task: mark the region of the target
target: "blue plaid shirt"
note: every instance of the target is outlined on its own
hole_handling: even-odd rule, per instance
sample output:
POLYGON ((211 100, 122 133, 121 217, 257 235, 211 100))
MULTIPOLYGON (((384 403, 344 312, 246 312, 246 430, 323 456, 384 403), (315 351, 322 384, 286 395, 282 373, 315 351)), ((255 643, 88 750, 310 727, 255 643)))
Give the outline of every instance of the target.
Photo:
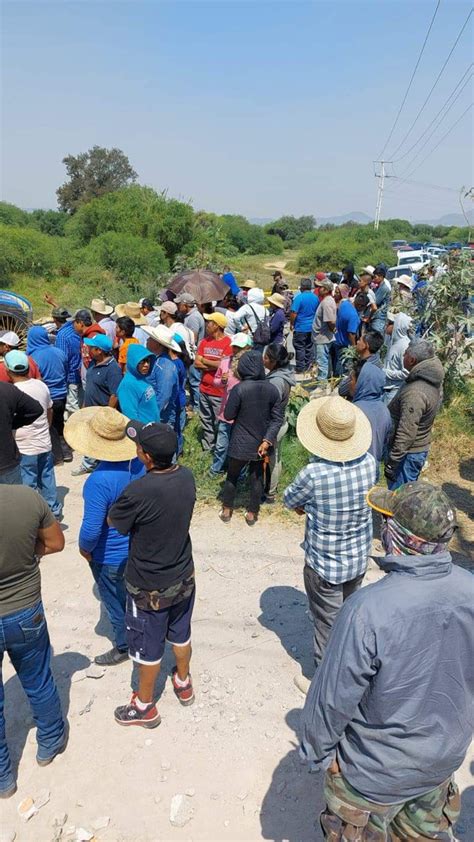
POLYGON ((307 466, 301 470, 293 482, 284 492, 284 503, 289 509, 302 508, 306 511, 305 539, 304 544, 306 562, 321 578, 333 584, 339 584, 354 579, 365 572, 372 539, 372 513, 366 501, 366 493, 376 482, 376 463, 373 457, 368 453, 357 459, 341 464, 313 458, 307 466))

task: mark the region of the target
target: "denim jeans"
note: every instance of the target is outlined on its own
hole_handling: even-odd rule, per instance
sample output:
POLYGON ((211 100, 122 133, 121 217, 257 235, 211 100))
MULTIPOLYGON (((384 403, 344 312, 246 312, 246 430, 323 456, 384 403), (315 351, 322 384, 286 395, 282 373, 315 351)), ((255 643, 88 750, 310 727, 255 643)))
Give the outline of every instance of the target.
POLYGON ((22 478, 21 473, 20 466, 19 464, 13 468, 6 471, 0 473, 0 484, 12 484, 10 485, 22 484, 22 478))
POLYGON ((226 463, 230 437, 233 425, 223 421, 219 421, 218 424, 216 442, 214 449, 214 458, 210 469, 213 473, 218 474, 222 472, 226 463))
POLYGON ((429 451, 424 451, 417 453, 409 453, 405 455, 399 464, 395 480, 387 483, 390 490, 394 490, 406 483, 417 481, 427 457, 429 451))
POLYGON ((315 344, 314 345, 316 362, 318 367, 317 381, 328 381, 329 373, 331 350, 332 343, 315 344))
POLYGON ((274 447, 270 454, 270 480, 268 492, 269 496, 273 496, 277 493, 278 485, 281 475, 282 470, 281 449, 282 442, 289 428, 288 422, 285 420, 277 435, 274 447))
POLYGON ((197 409, 199 402, 199 388, 201 381, 201 371, 194 366, 194 364, 189 367, 187 374, 187 378, 189 391, 189 406, 194 409, 197 409))
POLYGON ((127 649, 125 626, 125 615, 126 591, 124 577, 126 561, 119 565, 113 565, 91 562, 90 567, 99 591, 100 597, 107 613, 113 629, 115 646, 122 651, 127 649))
POLYGON ((84 391, 81 382, 77 383, 72 383, 68 384, 68 389, 64 418, 66 421, 73 414, 81 408, 84 400, 84 391))
POLYGON ((15 783, 7 745, 4 712, 4 691, 1 667, 4 652, 7 652, 29 701, 37 729, 38 757, 44 760, 54 755, 64 742, 66 725, 62 715, 60 700, 50 668, 51 649, 47 625, 42 602, 40 601, 33 606, 13 613, 0 618, 0 790, 6 790, 15 783))
POLYGON ((54 516, 59 518, 62 513, 62 506, 58 500, 52 452, 50 451, 36 455, 31 455, 21 454, 21 460, 20 464, 21 474, 23 484, 37 490, 48 504, 54 516))

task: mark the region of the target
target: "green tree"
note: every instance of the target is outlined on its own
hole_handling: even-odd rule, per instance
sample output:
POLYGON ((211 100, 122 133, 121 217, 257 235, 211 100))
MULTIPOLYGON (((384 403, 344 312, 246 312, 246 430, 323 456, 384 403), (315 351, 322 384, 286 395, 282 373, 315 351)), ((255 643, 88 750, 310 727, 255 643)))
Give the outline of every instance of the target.
POLYGON ((4 202, 0 202, 0 223, 19 227, 28 225, 29 219, 28 213, 14 205, 4 202))
POLYGON ((29 214, 29 224, 44 233, 53 236, 65 236, 65 227, 68 217, 66 213, 61 211, 37 209, 29 214))
POLYGON ((316 221, 313 215, 307 215, 299 217, 289 216, 284 216, 277 220, 266 225, 264 230, 267 234, 279 236, 284 242, 293 241, 297 242, 302 238, 304 234, 314 230, 316 226, 316 221))
POLYGON ((79 245, 86 245, 94 238, 109 231, 113 231, 155 241, 163 247, 169 260, 173 261, 175 257, 193 237, 194 214, 191 205, 172 199, 168 199, 165 193, 158 193, 151 188, 138 185, 131 185, 91 201, 81 207, 68 222, 66 227, 67 233, 79 245))
POLYGON ((450 258, 448 272, 440 275, 429 283, 425 306, 422 318, 423 335, 433 343, 445 370, 444 391, 445 400, 449 402, 455 394, 466 390, 470 365, 474 352, 474 347, 470 339, 473 328, 472 312, 470 306, 470 299, 474 283, 474 275, 470 255, 463 255, 450 258))
POLYGON ((132 167, 127 156, 120 150, 116 148, 111 149, 95 146, 89 150, 76 156, 68 155, 62 161, 66 167, 68 179, 57 191, 58 203, 60 209, 71 214, 75 213, 79 207, 90 200, 119 189, 137 179, 137 174, 132 167))

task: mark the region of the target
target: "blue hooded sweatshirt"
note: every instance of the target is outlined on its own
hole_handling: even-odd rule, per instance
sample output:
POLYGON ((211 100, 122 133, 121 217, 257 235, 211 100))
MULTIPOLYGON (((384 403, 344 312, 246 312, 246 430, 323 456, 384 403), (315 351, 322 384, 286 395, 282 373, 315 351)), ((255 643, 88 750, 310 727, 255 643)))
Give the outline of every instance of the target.
POLYGON ((139 373, 138 366, 143 360, 150 358, 151 368, 148 377, 152 371, 157 358, 144 347, 137 344, 128 347, 126 371, 117 391, 117 395, 122 413, 129 418, 137 420, 143 423, 156 422, 160 420, 158 405, 153 387, 147 380, 145 376, 139 373))
POLYGON ((383 402, 382 397, 384 393, 385 379, 385 372, 376 365, 365 363, 362 368, 358 377, 353 400, 353 404, 362 410, 370 422, 372 429, 372 441, 368 452, 372 454, 377 463, 377 477, 378 479, 379 464, 383 456, 391 431, 392 424, 390 413, 387 407, 383 402))
POLYGON ((67 394, 68 366, 67 358, 63 351, 51 345, 47 331, 41 326, 33 326, 29 331, 27 337, 27 354, 32 356, 38 366, 42 378, 48 387, 53 401, 64 399, 67 394))

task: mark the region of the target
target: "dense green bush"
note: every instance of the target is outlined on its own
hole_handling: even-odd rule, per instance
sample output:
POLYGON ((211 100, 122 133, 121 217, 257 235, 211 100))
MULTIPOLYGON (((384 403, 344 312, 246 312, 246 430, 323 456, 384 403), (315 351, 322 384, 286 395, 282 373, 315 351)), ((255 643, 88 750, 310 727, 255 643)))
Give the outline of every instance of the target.
POLYGON ((53 236, 65 236, 65 227, 68 216, 64 211, 47 210, 37 209, 28 214, 29 220, 29 224, 44 233, 53 236))
POLYGON ((0 277, 7 278, 12 274, 19 272, 46 276, 58 265, 58 255, 54 239, 32 228, 0 224, 0 277))
POLYGON ((5 202, 0 202, 0 223, 2 224, 20 227, 28 225, 29 221, 29 214, 16 206, 5 202))
POLYGON ((278 236, 289 245, 298 243, 305 234, 314 230, 316 226, 316 219, 311 215, 298 217, 290 216, 284 216, 277 220, 270 223, 265 226, 265 232, 269 234, 278 236))
POLYGON ((96 237, 83 251, 82 255, 84 262, 94 265, 98 265, 114 271, 118 280, 126 282, 133 291, 139 290, 142 281, 156 280, 161 274, 168 271, 169 265, 162 247, 158 243, 137 236, 110 231, 96 237))
POLYGON ((93 200, 79 208, 75 215, 67 222, 66 231, 79 245, 86 245, 95 238, 108 232, 115 232, 143 238, 161 244, 167 257, 172 260, 193 237, 193 210, 190 205, 168 198, 163 194, 159 194, 151 188, 132 185, 93 200))
POLYGON ((299 272, 338 271, 349 261, 354 263, 356 271, 367 263, 375 264, 384 260, 390 267, 396 263, 396 258, 389 244, 389 240, 385 232, 376 232, 371 225, 346 228, 335 228, 329 231, 318 232, 315 242, 303 248, 299 259, 298 266, 299 272))

